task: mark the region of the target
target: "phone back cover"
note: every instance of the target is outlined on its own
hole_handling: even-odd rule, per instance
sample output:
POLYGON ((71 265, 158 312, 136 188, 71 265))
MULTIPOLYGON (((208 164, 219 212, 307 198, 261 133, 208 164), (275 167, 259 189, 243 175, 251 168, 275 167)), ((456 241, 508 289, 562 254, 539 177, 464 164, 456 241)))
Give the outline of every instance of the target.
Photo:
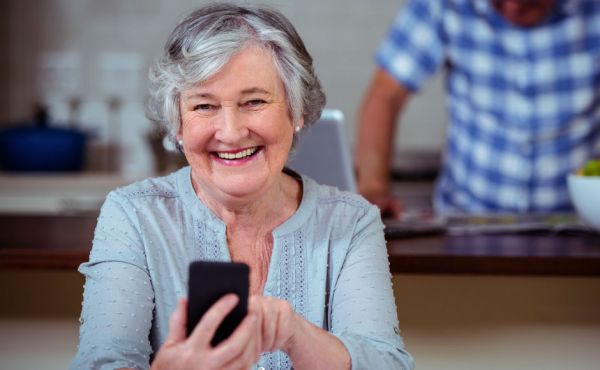
POLYGON ((247 307, 249 284, 249 267, 243 263, 215 262, 196 261, 190 264, 189 275, 188 310, 187 331, 188 337, 206 311, 219 299, 226 294, 233 293, 238 296, 239 302, 230 314, 226 317, 217 330, 211 342, 213 346, 228 338, 247 314, 247 307))

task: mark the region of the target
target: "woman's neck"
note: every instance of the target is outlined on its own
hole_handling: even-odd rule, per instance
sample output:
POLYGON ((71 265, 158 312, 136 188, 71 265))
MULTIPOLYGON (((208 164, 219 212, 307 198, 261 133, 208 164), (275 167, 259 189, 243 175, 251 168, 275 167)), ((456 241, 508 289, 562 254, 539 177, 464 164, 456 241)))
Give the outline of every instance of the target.
POLYGON ((301 181, 281 172, 281 178, 273 187, 259 197, 250 201, 225 202, 205 194, 200 186, 194 185, 198 196, 226 225, 226 237, 231 259, 238 262, 246 262, 250 267, 250 290, 252 294, 262 294, 267 278, 272 253, 273 243, 272 231, 286 220, 292 216, 300 204, 302 195, 301 181))
POLYGON ((225 197, 218 197, 206 192, 192 180, 195 191, 200 200, 226 224, 229 232, 234 231, 251 230, 269 232, 289 218, 296 210, 300 204, 302 187, 299 181, 282 172, 279 181, 275 182, 271 188, 254 198, 244 199, 232 199, 225 197))

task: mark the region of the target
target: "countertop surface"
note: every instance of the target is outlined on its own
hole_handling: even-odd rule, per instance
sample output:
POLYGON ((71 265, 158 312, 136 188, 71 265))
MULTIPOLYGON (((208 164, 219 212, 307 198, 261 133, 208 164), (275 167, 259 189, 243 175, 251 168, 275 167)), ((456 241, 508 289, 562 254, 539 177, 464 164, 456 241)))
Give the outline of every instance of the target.
MULTIPOLYGON (((14 176, 0 176, 0 268, 47 268, 74 269, 88 258, 100 204, 109 190, 134 180, 106 174, 84 174, 68 176, 24 175, 14 176)), ((600 276, 600 234, 569 232, 534 232, 530 233, 516 233, 457 235, 438 233, 434 235, 387 237, 391 269, 393 273, 427 273, 525 275, 563 275, 600 276)), ((393 189, 395 195, 404 200, 407 207, 428 208, 432 185, 432 181, 405 181, 395 183, 393 189)))
MULTIPOLYGON (((521 275, 600 276, 600 235, 587 233, 555 234, 543 233, 529 234, 477 235, 454 236, 445 234, 399 238, 388 238, 388 248, 392 273, 427 273, 521 275)), ((74 214, 51 215, 0 215, 0 268, 51 268, 74 269, 88 258, 98 212, 79 212, 74 214)))
POLYGON ((64 174, 42 173, 6 173, 0 172, 0 214, 27 215, 53 215, 69 213, 96 212, 100 207, 105 197, 110 190, 134 181, 136 179, 126 178, 118 174, 104 173, 80 173, 64 174))

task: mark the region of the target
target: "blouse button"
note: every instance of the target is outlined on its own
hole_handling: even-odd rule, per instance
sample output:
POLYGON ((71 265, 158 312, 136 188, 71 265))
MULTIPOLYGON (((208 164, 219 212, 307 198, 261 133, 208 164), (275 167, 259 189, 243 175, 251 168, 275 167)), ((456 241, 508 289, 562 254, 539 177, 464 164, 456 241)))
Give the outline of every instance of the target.
POLYGON ((266 370, 264 366, 263 368, 262 366, 257 369, 258 370, 266 370))

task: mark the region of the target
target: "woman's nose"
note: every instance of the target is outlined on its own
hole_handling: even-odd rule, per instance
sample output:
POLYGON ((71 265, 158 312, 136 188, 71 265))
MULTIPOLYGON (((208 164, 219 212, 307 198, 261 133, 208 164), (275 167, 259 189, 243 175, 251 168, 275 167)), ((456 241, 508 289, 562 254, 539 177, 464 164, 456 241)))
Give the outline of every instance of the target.
POLYGON ((223 143, 234 144, 242 140, 247 136, 249 131, 242 116, 236 107, 223 107, 218 121, 216 124, 215 138, 223 143))

